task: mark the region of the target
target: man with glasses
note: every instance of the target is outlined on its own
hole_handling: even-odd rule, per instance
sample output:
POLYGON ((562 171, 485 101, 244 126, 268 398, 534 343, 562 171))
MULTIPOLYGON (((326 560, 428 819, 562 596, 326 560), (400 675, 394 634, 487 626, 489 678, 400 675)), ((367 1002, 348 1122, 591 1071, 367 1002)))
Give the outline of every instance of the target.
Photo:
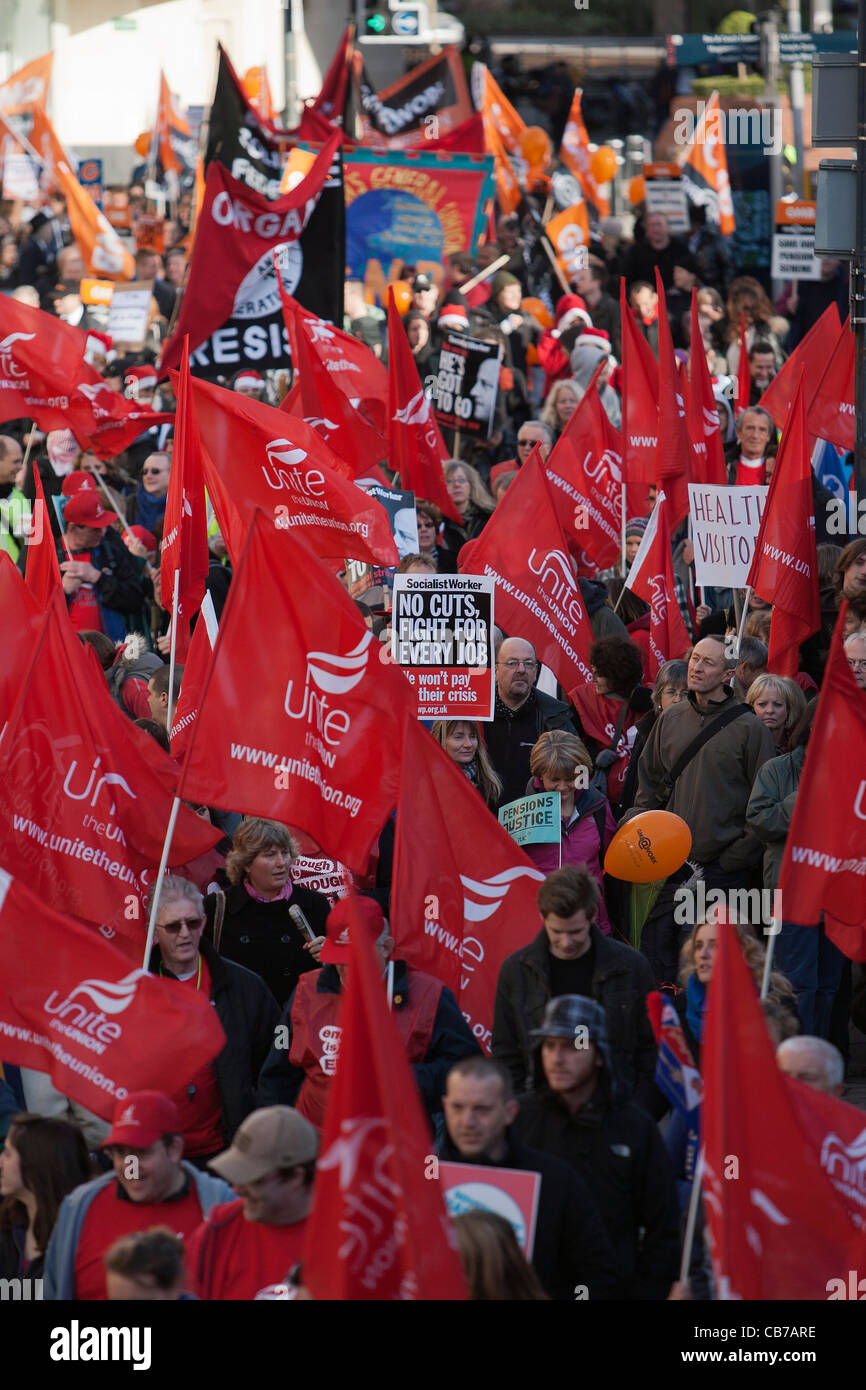
POLYGON ((187 1156, 201 1166, 230 1142, 239 1125, 256 1104, 256 1081, 272 1044, 279 1019, 279 1006, 262 978, 247 969, 221 957, 203 934, 205 918, 202 896, 194 884, 174 875, 163 878, 153 952, 149 964, 151 972, 177 981, 179 988, 198 990, 210 998, 227 1038, 222 1052, 171 1096, 177 1108, 187 1156))
POLYGON ((851 634, 845 641, 845 653, 856 683, 861 690, 866 690, 866 632, 859 631, 851 634))
POLYGON ((697 643, 688 661, 687 699, 669 707, 656 723, 639 763, 636 802, 625 818, 632 819, 651 809, 667 809, 684 819, 693 836, 688 864, 667 880, 644 927, 640 947, 650 961, 659 985, 672 985, 676 977, 680 945, 696 923, 699 898, 693 889, 682 887, 696 863, 701 866, 705 891, 759 888, 763 845, 746 821, 747 806, 757 771, 775 752, 772 736, 747 705, 739 703, 729 683, 735 661, 727 657, 723 638, 710 635, 697 643))
POLYGON ((495 665, 496 691, 494 718, 486 727, 488 753, 503 784, 501 805, 525 795, 530 775, 530 753, 541 734, 549 729, 563 729, 571 733, 576 732, 568 706, 535 688, 538 666, 534 647, 522 638, 506 638, 499 647, 495 665))
POLYGON ((539 444, 542 460, 547 460, 553 446, 552 434, 549 428, 540 421, 530 420, 520 427, 517 438, 517 461, 518 467, 522 467, 527 460, 535 444, 539 444))

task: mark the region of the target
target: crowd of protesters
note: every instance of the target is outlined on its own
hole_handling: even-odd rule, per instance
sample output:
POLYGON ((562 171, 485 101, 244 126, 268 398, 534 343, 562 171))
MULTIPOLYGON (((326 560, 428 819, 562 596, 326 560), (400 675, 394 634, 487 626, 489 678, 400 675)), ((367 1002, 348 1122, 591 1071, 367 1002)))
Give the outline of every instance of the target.
MULTIPOLYGON (((430 730, 490 811, 534 791, 560 792, 561 845, 531 847, 543 879, 523 947, 504 961, 497 986, 491 1057, 483 1056, 450 989, 395 957, 389 922, 393 823, 383 829, 358 916, 304 884, 289 826, 197 807, 225 833, 206 869, 164 880, 149 970, 210 997, 227 1037, 223 1052, 192 1079, 126 1097, 110 1125, 58 1093, 46 1076, 5 1065, 0 1095, 5 1144, 0 1162, 0 1278, 42 1279, 46 1299, 248 1299, 303 1295, 301 1255, 316 1182, 316 1159, 339 1052, 341 1002, 351 959, 346 929, 368 932, 382 971, 393 962, 394 1013, 436 1150, 445 1159, 541 1174, 533 1261, 525 1262, 507 1222, 487 1211, 458 1218, 458 1244, 472 1298, 484 1299, 626 1299, 713 1296, 699 1241, 688 1285, 678 1281, 686 1191, 677 1126, 655 1081, 656 1047, 644 1000, 656 988, 674 999, 697 1064, 718 928, 711 914, 676 912, 684 889, 698 903, 694 876, 723 891, 775 888, 838 609, 848 601, 847 656, 858 686, 866 690, 866 538, 830 537, 816 509, 823 607, 821 631, 804 646, 796 680, 768 672, 768 606, 756 598, 735 656, 736 620, 730 590, 699 598, 686 531, 672 537, 678 601, 689 642, 650 679, 647 605, 623 587, 654 504, 648 492, 644 513, 627 519, 623 559, 614 571, 579 580, 592 628, 592 686, 568 697, 520 634, 500 633, 495 656, 495 716, 490 723, 444 720, 430 730), (656 807, 681 815, 692 835, 691 860, 667 880, 651 907, 636 950, 625 888, 604 872, 605 852, 620 823, 656 807)), ((776 304, 697 208, 688 237, 673 237, 662 214, 602 219, 567 293, 538 251, 534 216, 501 216, 485 244, 450 257, 437 277, 403 263, 398 276, 412 291, 403 319, 422 385, 431 386, 443 332, 456 327, 502 346, 503 367, 489 438, 467 437, 443 470, 459 523, 419 497, 416 568, 455 574, 462 546, 480 536, 536 445, 547 456, 588 389, 597 389, 612 425, 621 424, 620 280, 638 329, 658 352, 658 268, 678 354, 704 353, 712 376, 732 486, 771 479, 779 437, 759 398, 825 306, 845 293, 838 263, 826 262, 805 308, 791 285, 776 304), (732 410, 742 315, 753 391, 746 409, 732 410), (503 256, 508 265, 464 295, 460 287, 503 256), (701 341, 689 342, 689 301, 696 287, 701 341)), ((168 749, 168 712, 184 685, 169 689, 168 613, 159 584, 159 555, 172 462, 173 428, 161 424, 108 463, 81 449, 68 429, 42 434, 27 420, 6 422, 0 441, 0 545, 23 571, 36 470, 47 497, 69 617, 123 711, 168 749)), ((136 276, 154 283, 147 348, 118 358, 99 309, 82 300, 83 265, 59 198, 27 220, 21 205, 0 204, 0 290, 86 332, 88 358, 112 388, 167 412, 175 400, 154 366, 184 283, 191 201, 185 194, 164 229, 164 251, 138 250, 136 276)), ((782 1069, 833 1095, 843 1088, 856 975, 822 928, 800 926, 788 905, 765 1010, 782 1069)), ((386 357, 386 318, 357 281, 347 281, 344 328, 386 357)), ((224 542, 211 520, 208 589, 219 617, 233 580, 224 542)), ((243 370, 226 386, 276 405, 289 385, 283 374, 243 370)), ((736 926, 758 989, 767 921, 758 911, 736 926)), ((358 604, 378 637, 387 634, 387 609, 366 609, 358 604)), ((129 188, 132 218, 145 207, 143 187, 129 188)))

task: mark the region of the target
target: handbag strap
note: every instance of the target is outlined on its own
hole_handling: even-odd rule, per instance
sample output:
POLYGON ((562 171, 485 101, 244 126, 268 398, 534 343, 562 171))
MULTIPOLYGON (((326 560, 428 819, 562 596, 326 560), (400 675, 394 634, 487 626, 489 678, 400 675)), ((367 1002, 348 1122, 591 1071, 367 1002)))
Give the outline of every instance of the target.
POLYGON ((213 944, 215 951, 219 954, 226 907, 226 895, 224 891, 217 889, 214 894, 215 902, 213 929, 213 944))
POLYGON ((687 766, 701 749, 719 732, 744 714, 752 713, 751 706, 745 704, 735 703, 730 706, 711 723, 705 726, 700 732, 685 748, 669 773, 665 776, 663 784, 667 792, 667 799, 669 802, 676 782, 687 766))

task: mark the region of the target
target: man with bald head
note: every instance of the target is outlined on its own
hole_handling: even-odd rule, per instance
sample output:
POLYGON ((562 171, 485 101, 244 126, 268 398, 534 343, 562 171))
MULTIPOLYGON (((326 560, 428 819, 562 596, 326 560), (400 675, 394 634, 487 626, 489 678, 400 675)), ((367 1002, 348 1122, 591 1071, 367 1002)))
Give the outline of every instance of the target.
POLYGON ((736 660, 727 656, 724 639, 709 635, 696 644, 688 661, 687 699, 669 707, 658 719, 639 761, 636 801, 626 818, 637 818, 648 810, 665 809, 682 817, 692 834, 689 863, 667 880, 644 927, 640 946, 651 962, 659 985, 672 985, 676 979, 680 946, 698 921, 702 896, 682 884, 692 875, 695 862, 701 866, 705 889, 742 890, 760 886, 761 842, 746 822, 746 811, 758 767, 776 754, 772 736, 748 705, 739 702, 730 684, 736 660))
POLYGON ((506 637, 497 651, 495 668, 496 690, 494 720, 486 725, 487 750, 503 785, 500 803, 505 804, 524 795, 530 775, 529 759, 532 747, 543 732, 552 729, 563 729, 572 733, 576 732, 568 706, 537 689, 535 684, 540 667, 532 644, 522 638, 506 637))
POLYGON ((809 1035, 800 1035, 785 1039, 776 1050, 776 1059, 780 1071, 828 1095, 842 1097, 844 1090, 844 1059, 836 1047, 823 1038, 809 1035))
POLYGON ((16 565, 23 555, 25 538, 29 532, 30 516, 30 505, 16 482, 23 460, 22 448, 17 440, 7 435, 0 435, 0 550, 6 550, 16 565))

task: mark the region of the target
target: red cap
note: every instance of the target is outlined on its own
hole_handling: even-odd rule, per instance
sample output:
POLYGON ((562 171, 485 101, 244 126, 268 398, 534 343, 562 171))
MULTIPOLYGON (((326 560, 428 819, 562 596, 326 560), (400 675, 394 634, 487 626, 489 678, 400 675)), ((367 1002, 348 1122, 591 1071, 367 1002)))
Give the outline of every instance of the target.
POLYGON ((104 508, 98 494, 94 490, 82 489, 69 499, 64 510, 64 523, 96 528, 106 528, 118 519, 117 514, 104 508))
POLYGON ((82 470, 73 470, 64 478, 61 489, 62 496, 71 497, 83 490, 96 491, 96 484, 91 474, 82 470))
POLYGON ((134 1148, 148 1148, 164 1135, 181 1133, 179 1112, 175 1104, 166 1094, 157 1091, 143 1090, 131 1093, 116 1105, 111 1131, 100 1147, 116 1145, 134 1148))
POLYGON ((354 896, 339 900, 331 910, 326 923, 326 939, 320 954, 321 961, 325 963, 343 964, 351 961, 350 930, 353 922, 358 922, 368 931, 372 941, 378 940, 385 928, 385 919, 379 904, 370 898, 354 896))
POLYGON ((153 533, 146 528, 140 525, 134 525, 127 528, 128 532, 141 542, 149 552, 156 552, 157 544, 156 538, 153 533))

